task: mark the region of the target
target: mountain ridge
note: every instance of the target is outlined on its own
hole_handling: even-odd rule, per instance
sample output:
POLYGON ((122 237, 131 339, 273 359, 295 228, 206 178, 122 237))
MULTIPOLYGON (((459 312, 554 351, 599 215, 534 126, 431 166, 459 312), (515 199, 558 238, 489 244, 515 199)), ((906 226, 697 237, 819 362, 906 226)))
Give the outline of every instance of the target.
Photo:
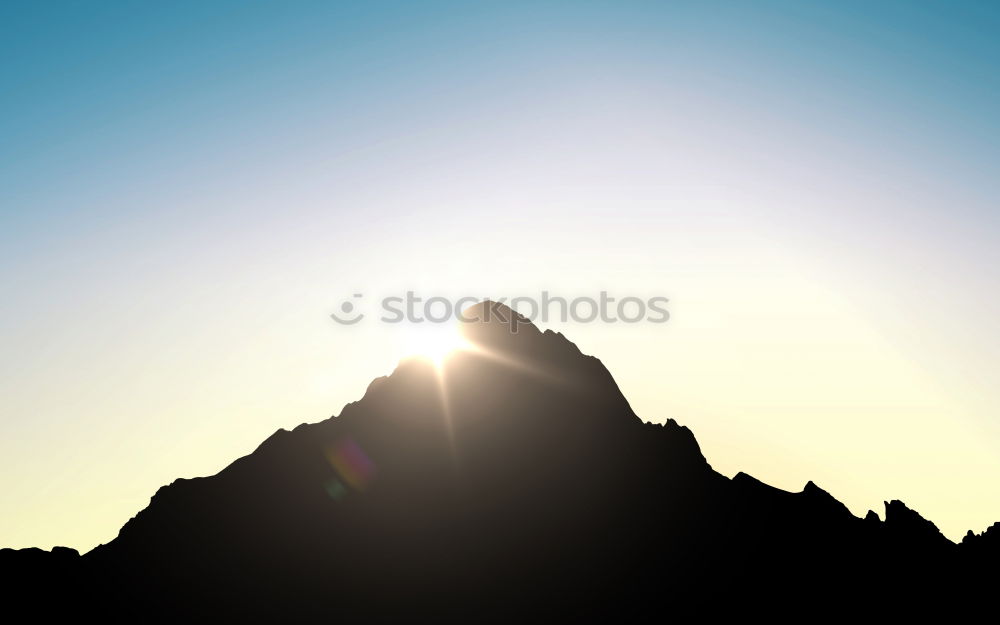
POLYGON ((898 500, 885 501, 885 521, 872 512, 862 519, 811 480, 798 492, 780 490, 740 471, 731 480, 712 469, 691 430, 670 418, 660 425, 638 418, 605 366, 559 333, 540 330, 502 305, 485 302, 471 313, 491 320, 462 325, 472 348, 455 354, 440 366, 417 359, 403 360, 390 375, 372 380, 362 397, 328 419, 279 431, 213 476, 176 480, 156 491, 149 504, 123 525, 116 538, 84 554, 0 551, 0 570, 24 573, 20 593, 32 597, 42 577, 85 604, 97 593, 94 580, 123 590, 130 611, 152 602, 174 615, 194 606, 222 620, 289 613, 299 617, 329 613, 399 615, 381 601, 390 596, 422 615, 456 616, 485 604, 496 609, 550 610, 570 600, 599 613, 626 602, 645 615, 669 596, 676 612, 693 613, 718 591, 755 602, 772 587, 795 588, 798 602, 827 599, 846 584, 861 602, 880 594, 903 598, 928 585, 967 590, 994 579, 982 567, 997 547, 1000 523, 955 545, 927 520, 898 500), (889 570, 858 568, 869 557, 889 570), (514 598, 498 606, 498 589, 514 598))

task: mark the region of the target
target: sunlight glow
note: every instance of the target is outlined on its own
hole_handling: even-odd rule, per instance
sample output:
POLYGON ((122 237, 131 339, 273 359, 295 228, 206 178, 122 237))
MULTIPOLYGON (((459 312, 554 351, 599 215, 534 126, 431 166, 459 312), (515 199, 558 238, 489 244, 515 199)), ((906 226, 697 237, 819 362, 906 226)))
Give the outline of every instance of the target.
POLYGON ((453 325, 436 324, 416 327, 409 334, 406 341, 406 353, 412 356, 425 359, 440 368, 449 355, 459 350, 471 349, 470 345, 459 332, 458 328, 453 325))

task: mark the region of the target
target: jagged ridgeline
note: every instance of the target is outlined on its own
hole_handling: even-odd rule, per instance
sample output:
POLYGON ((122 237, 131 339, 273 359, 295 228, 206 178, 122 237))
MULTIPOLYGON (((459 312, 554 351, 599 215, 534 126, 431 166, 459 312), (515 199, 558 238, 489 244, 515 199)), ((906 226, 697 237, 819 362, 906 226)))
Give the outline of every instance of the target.
POLYGON ((71 551, 5 550, 0 559, 10 603, 115 618, 267 621, 348 620, 575 621, 599 615, 625 620, 737 614, 752 610, 791 618, 817 611, 918 612, 932 606, 987 604, 998 580, 995 564, 1000 551, 1000 525, 953 545, 935 526, 898 501, 887 502, 883 520, 873 512, 862 520, 812 481, 798 494, 776 489, 742 473, 730 479, 711 469, 691 431, 672 420, 656 426, 638 418, 603 365, 556 332, 542 332, 522 318, 510 333, 510 309, 486 301, 465 316, 487 320, 463 325, 472 348, 456 353, 440 367, 420 360, 405 360, 390 376, 374 380, 361 400, 346 407, 340 416, 278 432, 215 476, 175 482, 160 489, 114 540, 80 557, 71 551))

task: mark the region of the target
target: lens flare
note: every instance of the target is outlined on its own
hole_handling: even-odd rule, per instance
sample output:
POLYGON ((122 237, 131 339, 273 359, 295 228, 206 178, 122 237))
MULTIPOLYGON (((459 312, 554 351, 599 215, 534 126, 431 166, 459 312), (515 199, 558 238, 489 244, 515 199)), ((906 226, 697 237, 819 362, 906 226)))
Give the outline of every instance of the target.
POLYGON ((325 451, 326 458, 336 472, 338 477, 331 478, 324 487, 332 498, 339 501, 348 494, 348 488, 357 491, 364 491, 372 482, 376 473, 376 465, 363 450, 356 440, 350 437, 340 439, 328 447, 325 451))

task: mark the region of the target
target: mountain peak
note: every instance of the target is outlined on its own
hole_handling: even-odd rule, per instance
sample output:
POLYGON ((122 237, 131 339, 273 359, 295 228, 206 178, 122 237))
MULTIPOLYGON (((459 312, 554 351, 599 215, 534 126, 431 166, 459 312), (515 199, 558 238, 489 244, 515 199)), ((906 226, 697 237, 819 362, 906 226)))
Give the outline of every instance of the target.
POLYGON ((473 344, 507 350, 516 349, 525 345, 530 341, 537 340, 543 333, 526 317, 500 302, 487 299, 463 310, 460 317, 463 336, 473 344))
POLYGON ((710 467, 692 432, 672 419, 656 425, 639 420, 604 365, 555 331, 543 331, 502 303, 486 300, 464 311, 463 330, 471 345, 436 365, 418 359, 404 362, 390 375, 373 381, 362 398, 328 420, 279 431, 214 477, 178 480, 156 492, 148 507, 125 524, 116 539, 86 554, 0 551, 0 565, 20 574, 12 596, 34 597, 41 592, 77 593, 67 605, 100 605, 92 599, 111 587, 122 599, 122 615, 156 604, 159 613, 182 617, 194 609, 219 621, 301 620, 366 615, 376 620, 468 621, 488 606, 506 605, 522 620, 536 608, 562 610, 567 619, 585 611, 618 613, 623 605, 661 615, 666 598, 674 615, 694 614, 719 596, 735 597, 734 606, 751 605, 780 587, 809 607, 841 596, 843 579, 891 598, 912 596, 914 583, 975 580, 953 575, 966 561, 990 566, 1000 527, 986 531, 961 553, 930 523, 898 501, 886 502, 886 523, 870 512, 865 523, 811 480, 799 494, 775 488, 741 471, 730 480, 710 467), (886 571, 856 567, 873 553, 883 554, 886 571), (718 571, 756 572, 723 580, 718 571), (583 602, 566 613, 565 597, 583 602), (444 608, 461 618, 438 618, 444 608), (924 558, 934 569, 913 566, 924 558))

